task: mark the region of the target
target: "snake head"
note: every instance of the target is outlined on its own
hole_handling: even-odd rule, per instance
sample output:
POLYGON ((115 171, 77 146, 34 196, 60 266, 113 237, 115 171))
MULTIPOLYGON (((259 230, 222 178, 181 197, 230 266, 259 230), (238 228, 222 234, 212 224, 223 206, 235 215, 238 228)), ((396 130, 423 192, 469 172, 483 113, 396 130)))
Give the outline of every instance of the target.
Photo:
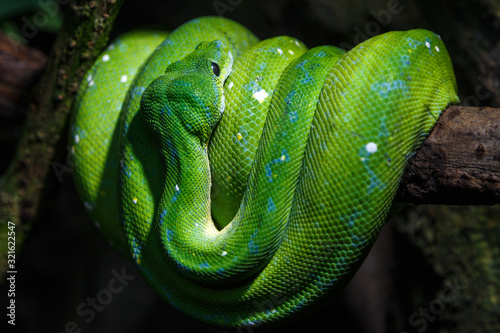
POLYGON ((164 74, 152 82, 145 91, 141 100, 141 109, 148 125, 153 132, 157 140, 165 141, 165 132, 175 133, 183 129, 188 133, 199 138, 201 143, 206 146, 213 130, 222 116, 225 106, 225 101, 223 85, 232 68, 233 60, 231 52, 220 40, 209 42, 203 42, 198 45, 195 50, 184 58, 169 65, 164 74))

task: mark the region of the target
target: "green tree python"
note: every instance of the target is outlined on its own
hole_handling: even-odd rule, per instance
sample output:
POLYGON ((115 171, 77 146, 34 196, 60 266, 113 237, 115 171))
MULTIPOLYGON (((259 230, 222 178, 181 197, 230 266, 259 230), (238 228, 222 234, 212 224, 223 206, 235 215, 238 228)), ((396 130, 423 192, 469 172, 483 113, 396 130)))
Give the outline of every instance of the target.
POLYGON ((447 106, 458 102, 456 83, 450 59, 441 38, 434 33, 422 29, 387 33, 368 39, 348 52, 330 45, 309 49, 297 39, 284 36, 259 41, 252 33, 238 23, 219 17, 202 17, 184 24, 170 34, 144 31, 133 32, 120 37, 107 48, 86 75, 78 92, 70 127, 69 141, 75 166, 74 176, 80 196, 93 221, 116 248, 134 261, 151 287, 175 308, 201 321, 215 326, 250 328, 284 323, 308 313, 345 285, 363 261, 385 221, 406 164, 447 106))

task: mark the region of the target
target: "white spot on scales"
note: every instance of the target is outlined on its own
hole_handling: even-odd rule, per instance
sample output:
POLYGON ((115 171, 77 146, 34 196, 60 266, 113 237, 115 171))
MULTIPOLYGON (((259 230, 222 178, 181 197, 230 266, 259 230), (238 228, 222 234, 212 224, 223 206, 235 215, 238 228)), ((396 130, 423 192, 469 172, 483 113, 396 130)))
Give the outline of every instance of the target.
POLYGON ((88 86, 93 86, 94 84, 93 77, 90 73, 87 78, 88 86))
POLYGON ((121 82, 123 83, 127 81, 127 75, 122 75, 120 79, 121 82))
POLYGON ((252 96, 258 100, 260 102, 258 103, 263 103, 263 102, 269 95, 263 88, 262 90, 255 92, 252 96))
POLYGON ((108 54, 104 54, 106 55, 103 55, 102 60, 104 62, 106 62, 110 60, 110 56, 108 54))
POLYGON ((375 153, 377 150, 377 144, 373 142, 368 142, 370 143, 366 144, 365 148, 367 152, 371 154, 371 153, 375 153))

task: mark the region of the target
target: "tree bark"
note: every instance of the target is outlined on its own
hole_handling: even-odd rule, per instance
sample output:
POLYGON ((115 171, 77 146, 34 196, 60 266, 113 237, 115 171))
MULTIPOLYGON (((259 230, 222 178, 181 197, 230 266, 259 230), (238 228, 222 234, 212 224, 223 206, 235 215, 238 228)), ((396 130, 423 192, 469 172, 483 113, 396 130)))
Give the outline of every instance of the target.
MULTIPOLYGON (((123 0, 91 1, 80 0, 68 4, 66 19, 53 47, 48 63, 29 104, 26 122, 14 157, 7 170, 0 179, 0 244, 7 244, 8 221, 15 223, 15 234, 16 254, 18 254, 28 231, 53 197, 56 181, 53 169, 59 166, 53 162, 59 160, 64 152, 62 144, 72 103, 78 87, 85 73, 107 44, 108 37, 119 8, 123 0)), ((0 281, 4 277, 7 270, 16 270, 15 265, 7 267, 7 245, 0 248, 0 281)))
POLYGON ((399 188, 396 200, 406 202, 418 204, 427 203, 435 204, 462 205, 491 205, 500 203, 500 109, 485 107, 471 107, 451 106, 443 113, 434 129, 406 168, 404 176, 399 188))

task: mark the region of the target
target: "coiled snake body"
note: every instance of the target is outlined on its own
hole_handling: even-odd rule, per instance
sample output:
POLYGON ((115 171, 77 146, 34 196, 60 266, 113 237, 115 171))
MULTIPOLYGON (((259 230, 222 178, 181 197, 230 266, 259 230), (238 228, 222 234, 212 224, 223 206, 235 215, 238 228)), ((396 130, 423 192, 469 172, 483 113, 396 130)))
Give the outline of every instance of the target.
POLYGON ((327 45, 308 50, 299 40, 284 36, 261 41, 241 25, 224 18, 203 17, 184 24, 167 37, 159 33, 137 32, 123 36, 109 47, 88 73, 79 90, 72 119, 69 138, 76 166, 74 177, 81 197, 92 218, 111 242, 126 255, 131 254, 145 278, 158 293, 174 307, 206 323, 222 327, 255 326, 281 323, 305 313, 346 283, 362 262, 384 222, 406 163, 433 126, 440 114, 449 104, 458 102, 454 74, 447 52, 439 36, 424 30, 386 33, 363 42, 348 52, 327 45))

